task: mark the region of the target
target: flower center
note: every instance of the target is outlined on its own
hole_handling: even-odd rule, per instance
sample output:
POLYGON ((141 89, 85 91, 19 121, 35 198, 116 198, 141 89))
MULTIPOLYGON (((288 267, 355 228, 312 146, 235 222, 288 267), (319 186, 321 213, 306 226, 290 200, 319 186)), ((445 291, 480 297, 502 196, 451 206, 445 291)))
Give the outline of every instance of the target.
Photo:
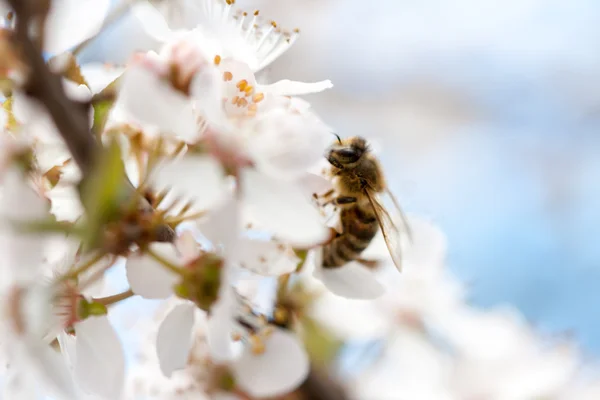
POLYGON ((249 306, 245 305, 240 308, 235 318, 235 321, 237 325, 237 329, 232 334, 233 341, 241 341, 249 347, 253 354, 257 355, 265 353, 266 347, 266 341, 274 331, 274 327, 269 324, 268 320, 264 315, 256 313, 249 306))

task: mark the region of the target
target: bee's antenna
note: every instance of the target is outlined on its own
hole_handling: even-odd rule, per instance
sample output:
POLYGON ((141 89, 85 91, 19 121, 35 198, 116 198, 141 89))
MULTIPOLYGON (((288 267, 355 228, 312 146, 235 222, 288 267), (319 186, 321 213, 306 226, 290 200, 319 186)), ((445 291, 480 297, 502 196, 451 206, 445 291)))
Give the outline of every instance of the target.
POLYGON ((343 144, 342 143, 340 136, 336 133, 333 133, 336 137, 338 141, 339 144, 343 144))

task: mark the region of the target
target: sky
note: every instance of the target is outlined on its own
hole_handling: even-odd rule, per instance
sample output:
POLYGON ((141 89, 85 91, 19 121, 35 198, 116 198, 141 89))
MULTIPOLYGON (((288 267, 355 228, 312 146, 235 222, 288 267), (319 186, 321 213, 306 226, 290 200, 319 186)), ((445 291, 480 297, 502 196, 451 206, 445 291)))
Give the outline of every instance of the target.
MULTIPOLYGON (((600 141, 598 112, 600 104, 600 3, 593 0, 443 0, 380 0, 367 3, 357 0, 276 0, 250 1, 238 0, 237 5, 250 9, 259 2, 263 13, 272 12, 280 21, 301 27, 303 35, 291 51, 265 72, 273 76, 297 79, 332 79, 335 86, 332 92, 314 99, 314 106, 328 122, 346 135, 361 134, 382 144, 381 156, 391 187, 403 201, 407 211, 428 216, 441 226, 449 240, 449 268, 469 287, 470 302, 481 307, 515 304, 536 327, 548 333, 571 332, 592 356, 600 357, 600 290, 600 251, 597 243, 600 236, 600 141)), ((105 59, 125 33, 121 24, 84 54, 84 60, 105 59)), ((122 62, 126 49, 108 60, 122 62)))

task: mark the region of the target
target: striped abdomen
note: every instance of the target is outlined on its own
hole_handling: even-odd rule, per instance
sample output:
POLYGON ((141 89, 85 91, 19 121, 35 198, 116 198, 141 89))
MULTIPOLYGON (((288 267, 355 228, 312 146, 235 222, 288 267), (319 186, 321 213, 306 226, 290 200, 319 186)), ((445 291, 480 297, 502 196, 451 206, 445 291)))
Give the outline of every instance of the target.
POLYGON ((375 216, 371 211, 356 206, 348 209, 343 209, 340 216, 343 229, 343 233, 328 244, 322 248, 322 264, 324 268, 333 268, 340 267, 358 258, 362 252, 367 248, 379 229, 379 225, 375 216))

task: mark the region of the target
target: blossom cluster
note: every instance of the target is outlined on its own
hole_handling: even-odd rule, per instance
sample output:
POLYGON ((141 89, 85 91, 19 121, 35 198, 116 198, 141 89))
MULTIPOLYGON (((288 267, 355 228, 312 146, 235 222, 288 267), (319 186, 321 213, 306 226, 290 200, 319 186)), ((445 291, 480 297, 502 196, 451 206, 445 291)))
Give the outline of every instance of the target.
POLYGON ((547 348, 513 313, 477 311, 466 305, 460 285, 446 275, 444 235, 427 221, 412 216, 413 241, 404 243, 405 274, 394 270, 381 233, 360 256, 372 263, 351 262, 339 268, 323 269, 315 255, 339 228, 339 213, 316 200, 333 189, 324 155, 335 138, 332 130, 301 96, 331 89, 331 82, 261 81, 260 72, 288 49, 299 37, 299 30, 287 30, 256 12, 239 10, 232 0, 137 1, 125 7, 158 43, 156 50, 132 54, 125 65, 79 64, 76 53, 100 33, 109 19, 110 0, 51 0, 38 33, 42 52, 52 55, 44 66, 61 78, 61 91, 74 107, 65 113, 82 114, 99 149, 89 164, 78 159, 50 104, 35 95, 35 69, 19 49, 18 30, 21 15, 0 1, 3 26, 0 37, 0 81, 4 95, 0 115, 1 139, 0 244, 2 313, 0 317, 5 399, 17 399, 48 395, 56 399, 185 398, 284 398, 295 393, 304 399, 303 383, 316 373, 338 381, 354 398, 475 399, 583 398, 590 384, 576 380, 577 354, 569 345, 547 348), (137 336, 138 349, 127 348, 113 316, 132 296, 144 300, 138 306, 150 310, 159 302, 155 317, 126 332, 137 336), (343 356, 351 344, 363 340, 372 344, 354 353, 375 355, 372 362, 355 363, 348 375, 341 374, 343 356), (126 290, 116 291, 110 275, 123 268, 126 290), (127 354, 137 352, 137 360, 128 368, 127 354))

